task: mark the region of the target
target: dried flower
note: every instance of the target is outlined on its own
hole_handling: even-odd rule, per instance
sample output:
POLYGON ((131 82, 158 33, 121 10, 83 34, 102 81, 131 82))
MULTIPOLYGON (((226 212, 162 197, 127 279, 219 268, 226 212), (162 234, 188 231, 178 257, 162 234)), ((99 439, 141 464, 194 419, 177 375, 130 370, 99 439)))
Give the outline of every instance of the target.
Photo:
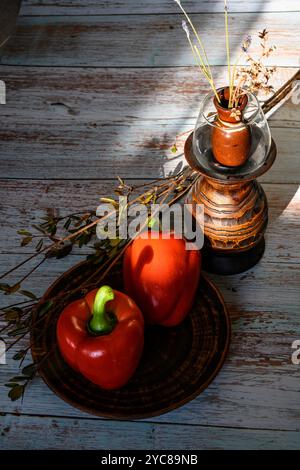
POLYGON ((260 31, 258 35, 260 39, 266 39, 267 35, 268 35, 268 31, 266 29, 265 27, 264 29, 261 33, 260 31))
POLYGON ((233 108, 231 113, 230 116, 230 117, 234 117, 236 121, 240 121, 241 119, 241 111, 235 108, 233 108))
POLYGON ((252 40, 251 36, 249 35, 247 35, 244 39, 244 40, 241 47, 242 51, 246 53, 248 50, 251 44, 252 40))
MULTIPOLYGON (((248 53, 248 44, 247 37, 242 46, 242 50, 246 53, 246 59, 249 64, 247 67, 242 67, 237 73, 237 77, 239 80, 239 84, 240 88, 248 88, 251 92, 256 94, 260 92, 268 94, 274 91, 273 87, 269 83, 269 82, 277 67, 267 67, 264 63, 264 59, 269 57, 272 52, 276 49, 276 46, 268 46, 268 32, 265 27, 263 31, 258 33, 258 36, 261 40, 261 46, 262 50, 259 57, 255 58, 248 53)), ((239 90, 236 95, 238 97, 239 90)))
POLYGON ((185 20, 182 20, 182 27, 186 34, 188 39, 190 38, 190 34, 188 26, 185 20))

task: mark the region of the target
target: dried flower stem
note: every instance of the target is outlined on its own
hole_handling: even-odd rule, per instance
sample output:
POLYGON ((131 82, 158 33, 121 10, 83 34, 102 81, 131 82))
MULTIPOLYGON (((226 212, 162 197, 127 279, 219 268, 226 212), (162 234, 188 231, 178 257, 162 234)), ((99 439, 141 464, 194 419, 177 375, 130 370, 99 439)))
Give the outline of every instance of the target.
POLYGON ((231 76, 230 88, 231 92, 231 96, 229 102, 229 107, 232 107, 234 102, 232 95, 233 94, 234 86, 236 79, 237 71, 237 67, 242 55, 242 53, 240 53, 235 62, 233 66, 233 68, 231 76))
MULTIPOLYGON (((216 97, 218 101, 219 103, 220 101, 220 99, 215 86, 213 79, 206 75, 202 67, 200 67, 205 75, 216 97)), ((194 45, 194 49, 197 55, 198 58, 199 56, 199 60, 202 60, 197 45, 194 45)))
MULTIPOLYGON (((37 253, 35 253, 21 262, 13 268, 6 272, 2 275, 0 276, 0 280, 7 276, 13 272, 17 269, 22 266, 28 262, 32 259, 39 255, 41 252, 37 253)), ((47 248, 43 249, 46 250, 46 249, 47 248)))
POLYGON ((183 28, 185 32, 197 64, 200 66, 200 69, 204 74, 216 96, 219 103, 220 99, 216 90, 211 69, 205 49, 200 37, 197 32, 196 28, 195 28, 191 19, 181 4, 180 0, 174 0, 179 6, 184 15, 192 29, 193 32, 199 44, 202 54, 200 52, 197 46, 192 44, 190 39, 188 27, 186 25, 183 21, 183 28), (196 57, 195 55, 196 52, 196 57), (203 53, 203 58, 202 56, 203 53))
POLYGON ((230 54, 229 38, 228 21, 228 13, 227 0, 224 0, 224 11, 225 27, 226 47, 227 56, 228 72, 229 92, 229 99, 228 108, 232 108, 232 101, 233 83, 231 75, 230 54))
POLYGON ((183 7, 180 2, 176 2, 179 6, 187 20, 190 25, 195 36, 199 44, 205 59, 206 63, 205 68, 207 67, 207 71, 209 76, 212 78, 212 75, 209 62, 207 56, 204 46, 195 28, 191 19, 183 7))

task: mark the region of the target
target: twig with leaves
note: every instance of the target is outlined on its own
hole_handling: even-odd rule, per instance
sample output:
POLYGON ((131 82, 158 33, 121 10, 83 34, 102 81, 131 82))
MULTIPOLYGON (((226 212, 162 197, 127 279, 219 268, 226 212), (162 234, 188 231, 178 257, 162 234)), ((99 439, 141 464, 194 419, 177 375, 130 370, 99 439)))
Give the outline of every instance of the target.
MULTIPOLYGON (((96 227, 98 223, 121 211, 117 199, 102 197, 100 201, 111 203, 117 211, 98 218, 94 210, 63 216, 59 216, 55 210, 49 210, 40 224, 34 226, 35 231, 42 234, 39 239, 38 235, 30 230, 18 230, 20 235, 27 238, 26 243, 21 239, 21 246, 26 246, 33 241, 40 239, 45 243, 48 238, 50 245, 45 245, 41 248, 36 246, 36 253, 2 275, 3 278, 12 273, 35 257, 43 257, 31 270, 12 286, 8 284, 1 284, 0 289, 5 296, 19 293, 28 297, 31 301, 16 302, 1 309, 1 315, 6 324, 2 331, 6 331, 7 340, 13 338, 12 342, 8 344, 7 351, 18 344, 35 327, 55 308, 61 309, 76 295, 83 295, 89 290, 98 286, 100 281, 104 278, 121 258, 127 246, 131 243, 132 239, 114 239, 96 240, 96 227), (42 304, 33 292, 22 290, 22 283, 32 275, 38 267, 52 257, 59 259, 70 254, 74 246, 89 246, 93 242, 93 252, 86 257, 95 267, 92 275, 75 288, 47 300, 42 304), (61 232, 67 232, 62 236, 61 232)), ((162 180, 157 180, 133 187, 128 185, 119 178, 119 183, 115 191, 117 195, 132 197, 128 202, 128 206, 138 202, 146 206, 150 214, 151 203, 156 202, 160 206, 164 204, 171 205, 186 194, 198 177, 196 172, 186 168, 178 174, 162 180), (143 193, 142 189, 146 189, 143 193)), ((9 397, 13 400, 20 398, 24 393, 26 388, 36 375, 41 364, 27 364, 17 376, 12 377, 6 385, 9 389, 9 397)), ((14 354, 13 359, 20 362, 21 367, 32 345, 28 344, 14 354)), ((141 226, 139 232, 145 227, 141 226)))

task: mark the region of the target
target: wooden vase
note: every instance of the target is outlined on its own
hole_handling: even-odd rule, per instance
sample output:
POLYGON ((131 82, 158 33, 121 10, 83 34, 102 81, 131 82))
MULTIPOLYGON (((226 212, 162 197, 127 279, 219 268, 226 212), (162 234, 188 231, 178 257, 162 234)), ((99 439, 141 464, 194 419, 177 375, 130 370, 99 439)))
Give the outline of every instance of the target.
MULTIPOLYGON (((185 143, 185 156, 190 166, 201 175, 189 192, 186 202, 192 204, 192 208, 196 204, 204 204, 204 226, 205 244, 203 250, 203 268, 208 271, 220 274, 234 274, 245 271, 257 263, 263 254, 265 245, 264 236, 268 221, 268 206, 266 196, 261 185, 254 179, 269 169, 276 156, 276 147, 274 141, 263 165, 254 172, 241 176, 233 175, 225 179, 219 178, 217 174, 210 176, 199 165, 192 152, 192 133, 185 143)), ((193 208, 193 215, 197 213, 193 208)))

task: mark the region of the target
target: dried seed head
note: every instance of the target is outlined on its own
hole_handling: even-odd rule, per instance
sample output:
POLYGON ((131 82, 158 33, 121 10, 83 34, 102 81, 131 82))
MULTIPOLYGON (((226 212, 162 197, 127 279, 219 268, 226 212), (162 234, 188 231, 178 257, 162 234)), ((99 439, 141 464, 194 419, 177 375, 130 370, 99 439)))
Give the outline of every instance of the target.
POLYGON ((241 47, 243 52, 247 52, 251 44, 252 40, 251 36, 249 35, 247 35, 244 39, 241 47))
POLYGON ((183 20, 182 23, 182 27, 186 34, 189 39, 190 35, 189 29, 185 20, 183 20))

